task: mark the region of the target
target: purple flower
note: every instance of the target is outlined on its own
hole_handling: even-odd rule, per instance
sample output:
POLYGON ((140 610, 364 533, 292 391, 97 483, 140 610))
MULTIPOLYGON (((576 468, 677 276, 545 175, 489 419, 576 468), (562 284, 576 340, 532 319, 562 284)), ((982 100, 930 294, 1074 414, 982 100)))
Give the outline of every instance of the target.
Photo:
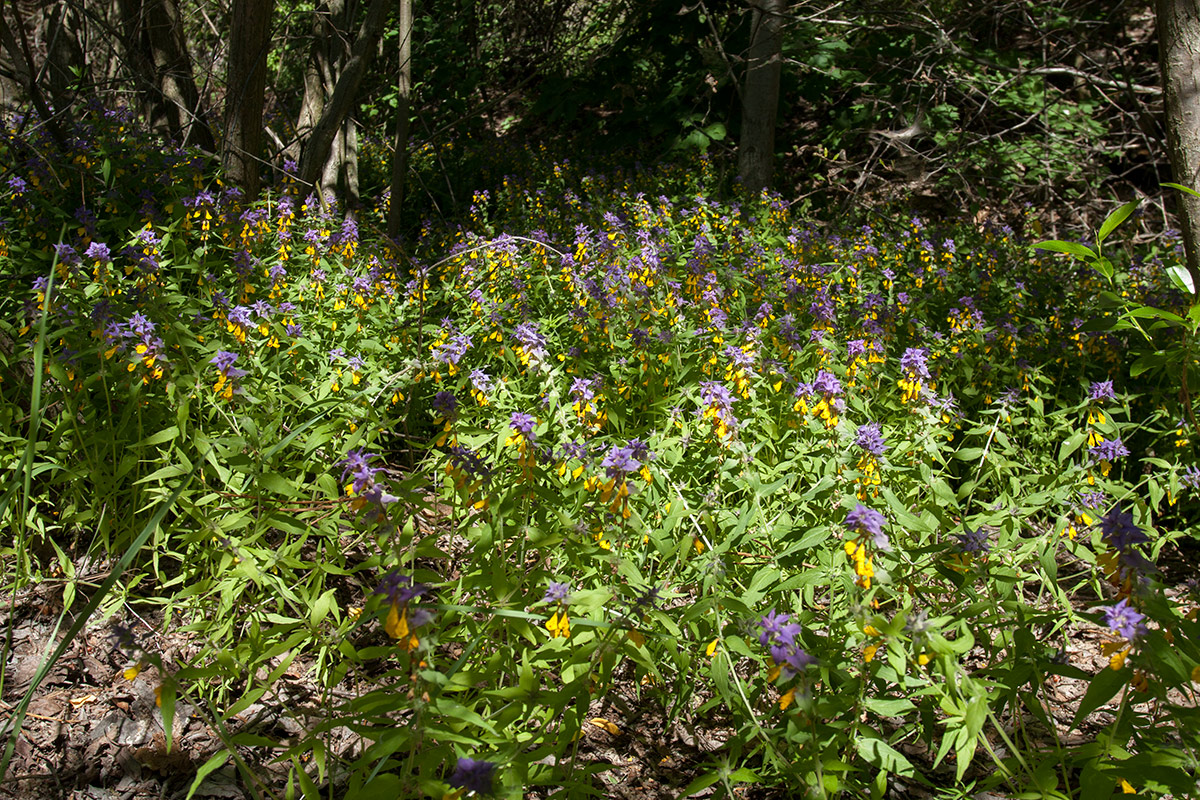
POLYGON ((456 366, 472 345, 471 337, 466 334, 459 334, 451 337, 447 342, 433 346, 433 357, 444 363, 456 366))
POLYGON ((592 379, 574 378, 570 391, 576 402, 582 404, 590 401, 594 399, 596 395, 595 391, 603 380, 598 376, 592 379))
POLYGON ((413 583, 412 578, 404 574, 398 569, 393 569, 384 575, 380 583, 372 593, 385 596, 390 604, 404 604, 429 592, 429 588, 423 584, 413 583))
POLYGON ((882 432, 881 427, 878 423, 870 422, 859 427, 856 434, 855 445, 875 456, 881 456, 887 448, 882 432))
POLYGON ((550 581, 542 601, 544 603, 559 603, 565 605, 569 603, 570 584, 566 582, 561 583, 550 581))
POLYGON ((931 375, 927 366, 928 351, 923 348, 907 348, 900 362, 901 370, 911 378, 929 379, 931 375))
POLYGON ((240 378, 248 373, 246 371, 233 367, 233 363, 239 358, 238 354, 225 351, 218 351, 218 353, 211 359, 209 363, 214 364, 222 375, 230 379, 240 378))
POLYGON ((845 526, 856 533, 869 535, 877 548, 881 550, 887 550, 890 546, 888 539, 883 530, 883 526, 886 522, 884 515, 873 509, 859 504, 848 513, 845 520, 845 526))
POLYGON ((843 391, 842 385, 837 377, 828 371, 820 370, 812 384, 812 391, 828 398, 835 397, 841 395, 843 391))
POLYGON ((808 665, 816 663, 816 659, 808 654, 802 649, 798 647, 780 644, 769 647, 771 657, 780 668, 780 675, 786 679, 801 671, 808 665))
POLYGON ((1128 598, 1124 598, 1112 606, 1100 607, 1104 613, 1107 626, 1116 633, 1131 642, 1143 635, 1147 631, 1144 622, 1145 616, 1128 605, 1128 598))
POLYGON ((642 466, 642 462, 637 459, 634 454, 634 448, 630 446, 623 447, 614 445, 606 455, 600 465, 606 469, 606 475, 610 478, 620 480, 626 475, 638 471, 642 466))
POLYGON ((75 248, 68 244, 59 243, 54 245, 55 250, 61 263, 69 265, 80 264, 80 258, 75 248))
POLYGON ((789 622, 790 615, 778 613, 773 609, 758 621, 758 626, 761 630, 758 638, 761 645, 767 647, 773 661, 779 668, 780 675, 786 680, 802 670, 810 664, 815 663, 815 659, 797 645, 796 637, 804 630, 800 624, 789 622))
POLYGON ((231 323, 239 326, 245 328, 251 327, 253 323, 251 317, 252 309, 246 306, 239 305, 231 309, 227 315, 227 320, 231 323))
POLYGON ((536 420, 531 415, 521 412, 513 412, 510 419, 510 426, 524 437, 531 445, 536 439, 536 434, 533 429, 536 424, 536 420))
POLYGON ((1098 463, 1104 461, 1111 462, 1121 457, 1129 455, 1129 451, 1124 445, 1120 437, 1114 439, 1101 442, 1092 447, 1089 453, 1093 463, 1098 463))
POLYGON ((445 391, 439 391, 435 395, 432 401, 432 406, 439 416, 448 421, 453 421, 457 419, 458 413, 458 402, 455 396, 451 392, 445 391))
POLYGON ((374 484, 375 475, 384 470, 382 467, 373 467, 369 466, 370 459, 376 458, 379 454, 367 454, 364 449, 352 450, 341 463, 344 467, 341 480, 345 481, 347 477, 353 476, 352 490, 357 495, 363 495, 365 489, 374 484))
POLYGON ((512 333, 531 358, 539 359, 546 355, 546 339, 540 331, 538 323, 534 322, 525 322, 518 325, 512 333))
POLYGON ((1089 400, 1097 402, 1103 400, 1116 400, 1116 397, 1112 380, 1107 380, 1093 383, 1090 388, 1089 395, 1089 400))
POLYGON ((789 623, 790 615, 777 613, 773 608, 757 623, 760 628, 759 641, 761 645, 768 646, 773 642, 779 642, 787 646, 793 645, 796 635, 802 631, 802 626, 795 623, 789 623))
POLYGON ((497 765, 492 762, 463 757, 458 759, 456 767, 448 782, 453 788, 462 788, 483 795, 492 794, 494 775, 497 765))
POLYGON ((460 445, 453 445, 447 449, 448 459, 452 467, 472 480, 479 479, 486 481, 490 480, 492 471, 478 454, 478 453, 470 448, 460 445))
POLYGON ((478 392, 483 393, 487 393, 493 388, 494 382, 492 378, 483 370, 478 368, 472 370, 469 375, 470 380, 474 389, 478 392))
POLYGON ((968 554, 984 553, 989 551, 991 546, 988 540, 987 534, 985 530, 981 528, 974 530, 964 527, 964 534, 954 534, 957 541, 956 550, 961 553, 968 554))
POLYGON ((713 407, 726 414, 732 410, 733 399, 728 388, 719 382, 705 381, 700 383, 702 401, 706 406, 713 407))
POLYGON ((111 261, 111 252, 108 246, 99 242, 94 242, 85 250, 85 256, 99 262, 107 263, 111 261))
POLYGON ((1127 552, 1134 546, 1148 542, 1149 539, 1139 526, 1135 524, 1131 513, 1114 509, 1100 519, 1099 524, 1103 539, 1108 546, 1119 552, 1127 552))
POLYGON ((1193 465, 1185 469, 1184 473, 1180 477, 1179 481, 1181 486, 1185 488, 1189 488, 1193 490, 1200 490, 1200 467, 1193 465))

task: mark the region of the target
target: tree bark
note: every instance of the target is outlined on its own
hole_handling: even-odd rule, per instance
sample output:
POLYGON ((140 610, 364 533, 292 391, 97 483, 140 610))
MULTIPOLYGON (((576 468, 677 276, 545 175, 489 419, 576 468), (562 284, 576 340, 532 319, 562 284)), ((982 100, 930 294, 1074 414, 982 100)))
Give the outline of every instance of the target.
POLYGON ((343 123, 343 129, 342 160, 340 172, 343 185, 345 208, 352 212, 357 210, 360 205, 359 172, 359 144, 357 128, 357 123, 353 116, 348 116, 343 123))
POLYGON ((50 96, 57 112, 62 112, 73 105, 81 85, 86 82, 88 65, 76 34, 83 26, 82 15, 77 8, 66 2, 60 2, 43 10, 45 29, 43 35, 47 50, 47 58, 45 69, 50 96))
POLYGON ((311 134, 324 109, 326 99, 332 91, 334 83, 332 67, 330 63, 328 41, 330 34, 327 29, 329 25, 321 13, 314 13, 313 39, 304 74, 304 92, 296 128, 296 139, 286 150, 287 157, 299 164, 303 145, 311 134))
MULTIPOLYGON (((1169 157, 1175 181, 1200 192, 1200 4, 1195 0, 1158 0, 1156 7, 1169 157)), ((1200 232, 1200 198, 1180 192, 1177 199, 1188 269, 1196 292, 1200 296, 1200 243, 1196 240, 1200 232)))
POLYGON ((139 76, 144 112, 151 129, 167 134, 185 146, 195 146, 209 153, 215 152, 215 140, 200 102, 191 60, 187 48, 178 7, 175 0, 121 0, 120 7, 124 29, 125 49, 139 76))
POLYGON ((773 167, 775 133, 781 71, 781 29, 784 0, 753 0, 750 49, 742 96, 742 125, 739 146, 739 172, 746 190, 754 195, 771 186, 773 167))
POLYGON ((408 147, 412 77, 411 62, 411 45, 413 21, 412 0, 400 0, 400 11, 398 25, 400 44, 400 66, 396 114, 396 131, 394 140, 392 169, 386 231, 388 236, 394 240, 398 236, 401 223, 401 208, 405 195, 408 164, 408 147))
POLYGON ((27 94, 39 117, 46 126, 59 149, 65 151, 67 147, 66 139, 57 117, 47 104, 38 84, 36 69, 25 33, 24 21, 21 17, 19 7, 12 3, 17 31, 20 36, 20 43, 5 19, 6 5, 5 0, 0 0, 0 43, 10 55, 18 80, 27 94))
POLYGON ((242 189, 247 199, 253 199, 259 192, 259 164, 261 157, 267 57, 271 38, 271 21, 275 0, 233 0, 230 43, 225 105, 225 136, 222 145, 222 165, 228 178, 242 189))
POLYGON ((389 0, 372 0, 363 23, 354 42, 350 55, 339 75, 331 96, 325 105, 320 118, 314 126, 309 140, 304 144, 299 169, 299 183, 313 188, 317 185, 329 156, 331 147, 346 118, 357 101, 357 92, 376 49, 387 19, 389 0))

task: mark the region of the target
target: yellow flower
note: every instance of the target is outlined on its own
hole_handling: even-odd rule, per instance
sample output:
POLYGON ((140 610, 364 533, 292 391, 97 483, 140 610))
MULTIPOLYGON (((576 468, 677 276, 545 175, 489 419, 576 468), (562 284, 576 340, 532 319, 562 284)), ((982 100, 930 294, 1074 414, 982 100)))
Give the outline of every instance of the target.
POLYGON ((394 602, 390 606, 385 625, 385 632, 392 638, 397 641, 403 649, 411 651, 416 649, 419 643, 417 638, 408 626, 407 613, 407 606, 402 606, 394 602))
POLYGON ((570 638, 570 626, 568 617, 565 610, 555 612, 549 620, 544 624, 551 634, 551 638, 570 638))

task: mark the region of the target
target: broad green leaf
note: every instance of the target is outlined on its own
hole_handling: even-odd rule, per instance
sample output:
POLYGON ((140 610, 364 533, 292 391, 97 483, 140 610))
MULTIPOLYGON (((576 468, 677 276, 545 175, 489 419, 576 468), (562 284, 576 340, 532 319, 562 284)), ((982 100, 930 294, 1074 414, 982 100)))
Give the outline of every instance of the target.
POLYGON ((1071 729, 1077 729, 1082 721, 1091 713, 1109 701, 1127 684, 1132 671, 1126 668, 1117 669, 1105 668, 1093 677, 1072 722, 1071 729))
POLYGON ((263 488, 273 493, 289 497, 294 497, 298 495, 299 491, 293 483, 282 475, 273 472, 264 474, 258 478, 257 483, 263 488))
POLYGON ((313 603, 310 611, 309 620, 311 626, 315 627, 319 625, 329 613, 336 603, 335 594, 337 589, 330 589, 325 592, 313 603))
POLYGON ((1169 183, 1163 183, 1162 186, 1176 189, 1197 197, 1200 197, 1200 193, 1194 189, 1177 183, 1167 182, 1169 183))
POLYGON ((173 677, 164 680, 158 689, 158 701, 161 711, 166 750, 169 754, 172 747, 174 734, 173 725, 175 715, 176 697, 176 687, 173 677))
POLYGON ((346 796, 346 800, 393 800, 403 795, 400 777, 394 774, 386 773, 375 777, 365 786, 355 791, 349 792, 346 796))
POLYGON ((195 794, 207 776, 218 769, 225 764, 231 753, 226 749, 222 749, 213 755, 199 768, 186 796, 185 800, 190 800, 195 794))
POLYGON ((1089 261, 1095 261, 1098 257, 1096 252, 1081 243, 1056 240, 1047 240, 1033 245, 1034 249, 1038 249, 1069 254, 1089 261))
POLYGON ((1130 377, 1138 377, 1150 370, 1165 365, 1171 360, 1164 351, 1159 351, 1140 356, 1130 367, 1130 377))
POLYGON ((1059 449, 1058 458, 1060 465, 1073 455, 1086 440, 1086 433, 1081 431, 1074 434, 1069 438, 1063 442, 1059 449))
POLYGON ((1112 212, 1105 220, 1102 224, 1097 236, 1097 245, 1099 246, 1120 224, 1126 220, 1138 205, 1137 199, 1124 204, 1112 212))
POLYGON ((868 738, 864 736, 855 741, 856 748, 865 761, 885 771, 907 777, 911 777, 915 771, 910 761, 902 754, 881 738, 868 738))
POLYGON ((1195 294, 1195 289, 1191 274, 1185 266, 1176 264, 1167 269, 1168 276, 1174 285, 1182 292, 1189 295, 1195 294))
POLYGON ((170 426, 151 435, 133 445, 133 449, 151 446, 171 441, 179 436, 180 430, 178 426, 170 426))
POLYGON ((181 465, 174 464, 162 467, 149 475, 136 481, 135 484, 140 484, 149 483, 158 480, 163 480, 180 476, 190 473, 188 469, 181 465))
POLYGON ((1142 305, 1131 308, 1127 313, 1133 317, 1149 319, 1162 319, 1181 324, 1184 323, 1184 319, 1179 315, 1169 311, 1149 306, 1142 305))
POLYGON ((678 797, 683 798, 687 798, 708 788, 720 781, 720 774, 716 772, 711 772, 699 776, 690 783, 679 793, 678 797))

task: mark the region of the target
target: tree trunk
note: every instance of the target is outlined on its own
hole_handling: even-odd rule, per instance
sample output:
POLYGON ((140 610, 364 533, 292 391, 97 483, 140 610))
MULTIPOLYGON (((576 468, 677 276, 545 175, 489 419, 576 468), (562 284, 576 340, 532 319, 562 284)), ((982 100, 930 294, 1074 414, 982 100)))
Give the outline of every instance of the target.
POLYGON ((746 190, 754 195, 771 186, 773 167, 775 131, 781 70, 781 28, 784 0, 753 0, 750 49, 742 95, 742 125, 739 146, 739 172, 746 190))
POLYGON ((145 115, 152 129, 167 134, 185 146, 195 146, 210 153, 215 151, 215 140, 201 105, 176 0, 121 0, 120 7, 125 35, 125 49, 138 75, 145 115))
POLYGON ((228 178, 242 189, 247 199, 253 199, 259 192, 259 164, 261 157, 267 57, 271 38, 271 21, 275 0, 233 0, 231 29, 225 105, 225 136, 222 145, 222 165, 228 178))
POLYGON ((345 135, 344 126, 338 129, 330 146, 329 153, 322 169, 319 185, 319 194, 323 201, 328 198, 336 198, 339 184, 339 177, 344 157, 345 135))
POLYGON ((356 211, 360 205, 358 150, 359 146, 356 120, 352 117, 347 117, 344 123, 341 175, 343 185, 345 209, 352 212, 356 211))
POLYGON ((65 151, 67 147, 66 139, 59 122, 59 118, 49 108, 38 84, 36 68, 25 32, 24 21, 16 4, 12 2, 16 31, 16 35, 5 20, 6 6, 5 0, 0 0, 0 45, 8 52, 13 64, 17 79, 28 96, 39 117, 46 126, 59 149, 65 151))
POLYGON ((329 157, 331 148, 345 120, 357 101, 357 92, 376 49, 387 19, 389 0, 372 0, 365 19, 354 42, 350 55, 339 75, 331 96, 325 105, 320 118, 315 125, 308 141, 304 144, 299 169, 299 182, 305 186, 316 187, 329 157))
POLYGON ((398 30, 400 42, 400 65, 396 117, 396 130, 394 143, 389 205, 387 219, 387 235, 394 240, 398 237, 401 221, 401 208, 405 195, 408 159, 408 139, 409 133, 412 71, 411 66, 411 45, 413 21, 412 0, 400 0, 400 13, 398 23, 398 30))
POLYGON ((325 24, 318 18, 314 25, 314 38, 304 76, 304 93, 296 127, 296 140, 287 147, 286 156, 299 164, 303 145, 307 140, 324 110, 325 103, 333 85, 332 74, 323 29, 325 24))
MULTIPOLYGON (((1157 17, 1168 148, 1172 170, 1176 182, 1200 191, 1200 5, 1194 0, 1157 0, 1157 17)), ((1177 199, 1188 269, 1196 292, 1200 294, 1200 217, 1200 198, 1180 192, 1177 199)))
POLYGON ((57 112, 61 112, 73 105, 81 85, 86 82, 88 66, 76 34, 83 26, 82 13, 68 2, 60 2, 43 10, 45 28, 43 35, 47 50, 47 58, 45 69, 50 96, 57 112))

